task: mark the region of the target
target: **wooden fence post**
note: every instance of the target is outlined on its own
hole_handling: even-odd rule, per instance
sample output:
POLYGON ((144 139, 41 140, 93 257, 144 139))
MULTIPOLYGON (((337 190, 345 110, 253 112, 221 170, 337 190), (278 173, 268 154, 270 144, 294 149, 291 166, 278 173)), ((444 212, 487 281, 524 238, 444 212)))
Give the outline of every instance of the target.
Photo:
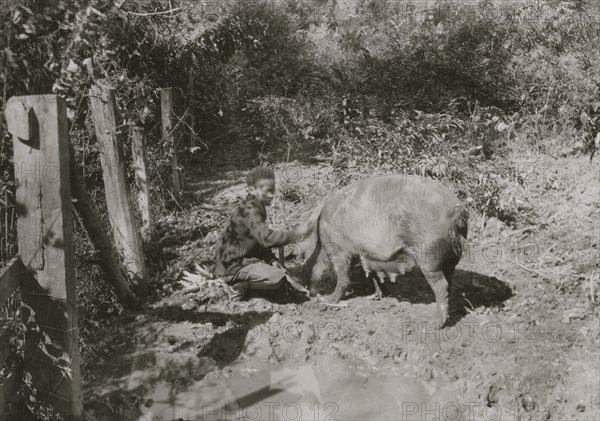
POLYGON ((113 288, 118 299, 125 307, 132 308, 139 308, 139 303, 129 286, 125 277, 116 251, 111 241, 103 228, 90 198, 87 192, 84 179, 79 166, 75 160, 75 154, 73 146, 69 144, 71 157, 71 190, 74 201, 73 205, 80 216, 82 221, 83 227, 87 232, 89 238, 99 255, 99 265, 104 272, 106 280, 113 288))
POLYGON ((135 176, 135 180, 138 191, 138 204, 142 219, 143 226, 142 229, 142 236, 147 242, 151 236, 153 222, 150 205, 150 185, 147 174, 146 148, 145 135, 142 127, 134 127, 132 134, 132 151, 134 162, 135 176))
POLYGON ((16 188, 17 224, 19 254, 25 266, 20 277, 23 316, 27 326, 37 325, 40 329, 27 329, 25 342, 25 369, 30 372, 34 386, 39 390, 47 391, 51 402, 66 420, 83 420, 83 414, 75 282, 73 240, 73 224, 69 175, 70 155, 65 100, 55 95, 34 95, 19 97, 12 97, 7 103, 6 113, 9 132, 13 135, 14 159, 16 188))
POLYGON ((113 90, 107 84, 99 82, 90 89, 90 103, 94 121, 96 137, 101 147, 101 160, 108 212, 114 236, 114 241, 118 251, 123 260, 123 264, 132 282, 132 289, 138 294, 144 297, 147 293, 147 281, 145 265, 141 242, 130 198, 130 191, 124 171, 124 157, 122 145, 119 140, 116 124, 116 104, 113 90))
POLYGON ((177 154, 178 144, 176 137, 173 132, 174 127, 173 96, 173 88, 161 88, 161 105, 162 127, 162 134, 166 144, 171 145, 172 151, 171 162, 174 196, 179 199, 181 195, 181 186, 177 154))

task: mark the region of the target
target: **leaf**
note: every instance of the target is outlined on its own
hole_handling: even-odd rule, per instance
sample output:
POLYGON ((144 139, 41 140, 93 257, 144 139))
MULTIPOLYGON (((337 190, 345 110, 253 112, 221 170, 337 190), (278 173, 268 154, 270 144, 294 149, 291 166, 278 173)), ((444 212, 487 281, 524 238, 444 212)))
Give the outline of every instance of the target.
POLYGON ((14 55, 10 48, 6 47, 4 50, 6 58, 10 67, 15 67, 17 66, 15 61, 14 59, 14 55))
POLYGON ((22 17, 22 15, 21 11, 17 9, 17 10, 14 11, 12 19, 12 23, 16 25, 17 24, 21 21, 22 17))
POLYGON ((499 133, 504 131, 509 127, 503 122, 501 121, 497 124, 496 129, 499 133))
POLYGON ((580 116, 580 120, 583 126, 587 126, 588 122, 589 122, 589 118, 588 114, 584 111, 585 112, 582 112, 580 116))
POLYGON ((78 71, 79 70, 79 66, 71 59, 69 59, 69 62, 66 69, 69 72, 74 73, 78 71))

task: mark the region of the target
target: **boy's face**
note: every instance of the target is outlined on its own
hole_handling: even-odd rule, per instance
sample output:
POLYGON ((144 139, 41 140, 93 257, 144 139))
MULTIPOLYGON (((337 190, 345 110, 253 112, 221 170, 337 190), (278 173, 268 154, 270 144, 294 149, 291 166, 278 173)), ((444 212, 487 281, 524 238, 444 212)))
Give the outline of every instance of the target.
POLYGON ((273 199, 275 191, 275 179, 264 178, 266 179, 261 179, 256 182, 254 188, 251 188, 250 192, 256 196, 261 203, 265 206, 269 206, 273 199))

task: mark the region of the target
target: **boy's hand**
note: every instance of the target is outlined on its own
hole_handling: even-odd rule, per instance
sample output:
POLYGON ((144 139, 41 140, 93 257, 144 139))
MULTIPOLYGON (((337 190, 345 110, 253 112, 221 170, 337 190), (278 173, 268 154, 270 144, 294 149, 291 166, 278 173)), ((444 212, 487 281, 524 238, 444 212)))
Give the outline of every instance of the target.
POLYGON ((272 266, 277 268, 284 269, 284 268, 280 263, 278 260, 274 260, 271 264, 272 266))
POLYGON ((296 226, 295 232, 298 236, 303 237, 305 237, 309 235, 312 231, 314 227, 314 225, 308 222, 304 222, 306 223, 303 223, 297 227, 296 226))

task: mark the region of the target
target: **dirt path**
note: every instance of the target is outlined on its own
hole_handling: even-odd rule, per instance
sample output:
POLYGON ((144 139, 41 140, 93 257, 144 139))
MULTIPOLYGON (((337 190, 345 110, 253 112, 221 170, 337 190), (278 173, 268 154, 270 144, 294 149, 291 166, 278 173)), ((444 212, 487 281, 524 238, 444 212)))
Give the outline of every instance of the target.
MULTIPOLYGON (((441 331, 433 330, 434 297, 421 275, 408 276, 395 284, 387 284, 386 297, 379 302, 368 299, 372 287, 357 280, 346 307, 328 307, 318 303, 280 304, 260 298, 233 304, 222 301, 223 292, 216 286, 191 293, 176 289, 179 284, 166 282, 164 297, 143 314, 123 319, 104 343, 95 345, 99 352, 86 372, 86 407, 98 420, 245 419, 329 419, 600 420, 600 375, 598 310, 592 310, 591 301, 597 300, 599 231, 598 164, 591 166, 583 158, 532 156, 538 170, 524 185, 510 184, 507 199, 517 202, 531 227, 510 228, 492 218, 483 227, 477 215, 471 218, 469 254, 459 264, 451 294, 451 322, 441 331)), ((211 257, 217 231, 224 222, 236 198, 244 192, 241 176, 226 165, 214 174, 200 169, 190 176, 195 206, 184 214, 163 221, 162 245, 171 261, 164 276, 174 282, 182 269, 211 257)), ((278 168, 283 199, 273 205, 274 226, 291 225, 309 208, 336 183, 335 174, 324 165, 289 164, 278 168)))

